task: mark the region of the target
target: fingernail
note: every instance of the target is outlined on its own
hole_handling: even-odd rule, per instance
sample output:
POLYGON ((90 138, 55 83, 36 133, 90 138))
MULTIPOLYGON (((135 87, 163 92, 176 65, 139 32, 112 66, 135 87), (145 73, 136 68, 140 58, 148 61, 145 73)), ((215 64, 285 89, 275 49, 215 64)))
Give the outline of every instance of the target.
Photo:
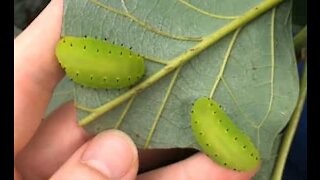
POLYGON ((130 138, 124 133, 120 131, 116 130, 109 130, 98 135, 92 140, 85 151, 82 157, 82 162, 94 168, 104 175, 108 178, 113 179, 117 179, 123 177, 132 167, 133 163, 137 158, 137 150, 134 144, 130 138))

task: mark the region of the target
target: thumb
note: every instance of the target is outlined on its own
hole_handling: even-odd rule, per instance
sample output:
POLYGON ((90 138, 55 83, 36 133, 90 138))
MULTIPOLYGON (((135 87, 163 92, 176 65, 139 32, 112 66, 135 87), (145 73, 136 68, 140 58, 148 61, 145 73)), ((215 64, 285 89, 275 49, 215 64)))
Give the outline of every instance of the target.
POLYGON ((137 174, 138 166, 138 158, 137 149, 131 139, 124 133, 120 131, 116 130, 109 130, 95 136, 92 140, 88 142, 78 149, 62 167, 53 175, 51 179, 85 179, 96 180, 101 179, 124 180, 135 179, 137 174))

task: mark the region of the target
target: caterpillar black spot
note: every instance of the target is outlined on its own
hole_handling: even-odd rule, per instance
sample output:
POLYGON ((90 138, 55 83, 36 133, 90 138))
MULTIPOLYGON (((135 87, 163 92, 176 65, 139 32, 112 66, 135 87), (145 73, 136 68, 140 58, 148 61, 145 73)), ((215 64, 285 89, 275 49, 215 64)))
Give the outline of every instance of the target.
POLYGON ((143 76, 145 69, 143 57, 136 54, 126 47, 115 45, 106 41, 88 37, 77 37, 67 36, 61 38, 56 47, 56 55, 59 62, 66 71, 67 76, 75 82, 86 87, 109 89, 117 89, 131 86, 139 81, 143 76), (136 78, 128 78, 129 77, 138 77, 136 78))
POLYGON ((251 141, 248 136, 243 133, 231 120, 223 110, 220 105, 216 102, 208 98, 203 97, 196 100, 192 108, 191 113, 191 124, 194 136, 201 148, 204 153, 209 155, 213 160, 221 165, 231 169, 235 169, 239 171, 249 171, 255 169, 260 163, 260 155, 257 149, 251 141))

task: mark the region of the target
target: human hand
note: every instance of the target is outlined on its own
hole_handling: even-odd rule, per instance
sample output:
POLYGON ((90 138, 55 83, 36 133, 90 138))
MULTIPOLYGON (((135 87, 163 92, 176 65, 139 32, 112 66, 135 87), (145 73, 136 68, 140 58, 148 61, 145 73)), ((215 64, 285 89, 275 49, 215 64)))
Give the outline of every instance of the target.
POLYGON ((76 122, 76 114, 72 102, 67 103, 61 106, 44 121, 42 119, 55 87, 64 75, 54 55, 55 46, 60 37, 63 11, 63 0, 52 0, 42 13, 33 21, 31 25, 14 40, 14 137, 15 179, 30 179, 34 180, 41 179, 89 179, 93 180, 100 179, 139 179, 143 180, 174 179, 216 179, 220 180, 229 179, 246 180, 253 176, 256 172, 237 172, 227 169, 218 165, 202 153, 198 153, 182 161, 157 169, 137 175, 138 168, 155 161, 147 161, 152 157, 160 159, 169 155, 170 151, 160 154, 156 152, 149 154, 143 151, 139 151, 139 159, 136 146, 126 134, 116 130, 105 131, 94 137, 86 133, 76 122))

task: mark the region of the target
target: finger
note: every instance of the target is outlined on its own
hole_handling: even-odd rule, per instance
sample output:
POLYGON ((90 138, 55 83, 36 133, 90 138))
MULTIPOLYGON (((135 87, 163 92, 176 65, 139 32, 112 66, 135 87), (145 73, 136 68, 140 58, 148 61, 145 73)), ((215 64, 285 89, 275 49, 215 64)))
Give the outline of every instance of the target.
POLYGON ((49 116, 39 128, 34 136, 23 150, 19 152, 16 158, 16 165, 22 175, 26 179, 31 179, 35 180, 40 179, 48 179, 73 153, 91 137, 83 128, 79 127, 76 121, 76 111, 74 107, 73 102, 69 102, 60 107, 49 116))
POLYGON ((56 61, 54 54, 55 45, 59 38, 61 29, 63 9, 63 0, 52 0, 49 4, 24 32, 21 33, 14 41, 14 152, 15 154, 21 150, 30 139, 39 125, 51 96, 54 87, 63 76, 63 72, 56 61))
POLYGON ((148 179, 157 180, 162 180, 168 179, 183 180, 187 179, 190 180, 207 179, 230 180, 249 180, 257 171, 251 172, 237 172, 223 167, 215 163, 205 155, 202 153, 197 153, 189 158, 171 165, 158 169, 144 173, 138 176, 138 180, 150 180, 148 179))
POLYGON ((71 157, 52 177, 52 179, 67 179, 88 180, 86 179, 95 180, 102 179, 125 180, 130 180, 135 179, 137 173, 138 165, 138 159, 137 150, 133 142, 127 135, 120 131, 116 130, 111 130, 104 132, 100 133, 89 142, 84 145, 74 153, 71 157))

